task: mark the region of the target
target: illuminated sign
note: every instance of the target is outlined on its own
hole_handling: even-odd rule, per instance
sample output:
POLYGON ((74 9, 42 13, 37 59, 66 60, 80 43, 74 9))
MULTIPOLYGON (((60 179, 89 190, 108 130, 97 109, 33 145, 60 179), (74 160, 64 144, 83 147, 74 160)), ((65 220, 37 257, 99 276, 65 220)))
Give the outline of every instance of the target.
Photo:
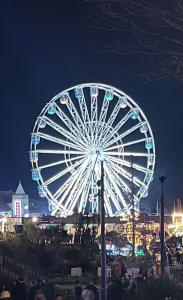
POLYGON ((17 217, 21 217, 21 201, 15 201, 15 216, 17 217))

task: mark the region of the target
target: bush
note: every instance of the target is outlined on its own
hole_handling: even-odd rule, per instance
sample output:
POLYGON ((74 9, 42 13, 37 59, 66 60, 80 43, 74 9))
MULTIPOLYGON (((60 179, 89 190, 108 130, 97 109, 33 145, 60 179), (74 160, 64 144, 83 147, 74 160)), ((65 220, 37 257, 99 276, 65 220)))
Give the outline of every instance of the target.
POLYGON ((169 299, 178 300, 182 300, 183 298, 183 291, 182 287, 178 286, 175 280, 173 280, 167 277, 162 277, 148 283, 146 289, 139 294, 137 292, 137 299, 152 300, 163 300, 167 298, 169 299))
POLYGON ((55 252, 44 248, 45 247, 39 247, 39 250, 37 250, 37 254, 38 262, 42 268, 51 268, 53 269, 55 265, 55 252))

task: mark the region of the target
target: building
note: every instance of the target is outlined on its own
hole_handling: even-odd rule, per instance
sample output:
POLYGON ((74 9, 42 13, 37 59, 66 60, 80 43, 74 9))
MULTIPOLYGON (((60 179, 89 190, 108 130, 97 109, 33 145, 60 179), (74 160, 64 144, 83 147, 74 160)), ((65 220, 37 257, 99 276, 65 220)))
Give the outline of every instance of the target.
POLYGON ((25 192, 21 182, 20 180, 19 183, 15 192, 11 191, 0 191, 0 217, 6 216, 10 216, 16 218, 28 217, 35 216, 39 216, 44 214, 48 214, 48 207, 46 199, 40 198, 36 199, 30 199, 28 194, 25 192))
POLYGON ((11 191, 0 191, 0 216, 8 215, 12 215, 12 207, 11 209, 12 198, 13 192, 11 191))
POLYGON ((28 194, 26 194, 22 186, 21 182, 20 181, 16 191, 12 196, 12 211, 13 217, 15 217, 19 218, 29 216, 29 199, 28 194))

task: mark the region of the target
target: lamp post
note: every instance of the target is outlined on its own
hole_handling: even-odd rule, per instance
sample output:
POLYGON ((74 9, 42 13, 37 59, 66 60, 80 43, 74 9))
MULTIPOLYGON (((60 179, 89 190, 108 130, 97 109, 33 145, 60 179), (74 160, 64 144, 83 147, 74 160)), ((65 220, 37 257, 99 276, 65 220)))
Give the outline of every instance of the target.
POLYGON ((133 156, 131 156, 131 174, 132 182, 131 180, 132 186, 131 193, 132 209, 132 248, 133 246, 132 251, 132 256, 134 260, 135 258, 135 228, 136 230, 135 225, 135 211, 134 194, 134 178, 133 161, 133 156))
POLYGON ((160 213, 160 239, 161 251, 161 275, 163 276, 165 272, 165 257, 164 240, 164 182, 166 178, 163 176, 162 175, 159 179, 161 183, 161 190, 160 213))
POLYGON ((100 152, 101 166, 101 174, 100 189, 101 187, 100 194, 100 202, 101 206, 100 213, 101 233, 101 300, 105 300, 107 299, 106 290, 106 248, 105 229, 105 216, 104 197, 104 157, 103 150, 102 148, 100 152))

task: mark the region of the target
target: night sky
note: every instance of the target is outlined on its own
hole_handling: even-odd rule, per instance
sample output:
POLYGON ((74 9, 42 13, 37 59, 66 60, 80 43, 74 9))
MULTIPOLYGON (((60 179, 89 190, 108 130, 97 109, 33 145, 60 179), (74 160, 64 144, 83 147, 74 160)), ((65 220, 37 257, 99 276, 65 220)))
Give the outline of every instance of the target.
POLYGON ((86 25, 86 17, 88 12, 83 1, 78 0, 72 1, 14 1, 7 0, 1 2, 0 18, 1 22, 0 33, 1 31, 0 64, 1 77, 0 86, 1 95, 0 124, 1 135, 0 158, 0 190, 15 190, 19 180, 21 180, 25 190, 31 197, 38 198, 36 184, 32 182, 28 154, 30 142, 30 134, 37 116, 48 100, 62 90, 79 83, 86 82, 100 82, 113 85, 123 90, 133 98, 144 111, 151 125, 154 135, 157 154, 155 179, 150 189, 150 194, 147 200, 148 206, 154 209, 156 201, 160 198, 160 185, 157 177, 162 175, 166 176, 165 192, 167 207, 171 208, 175 199, 179 198, 183 200, 183 120, 183 84, 172 79, 163 80, 148 84, 138 83, 133 79, 125 79, 119 69, 120 64, 125 57, 98 51, 97 40, 100 34, 86 25))

